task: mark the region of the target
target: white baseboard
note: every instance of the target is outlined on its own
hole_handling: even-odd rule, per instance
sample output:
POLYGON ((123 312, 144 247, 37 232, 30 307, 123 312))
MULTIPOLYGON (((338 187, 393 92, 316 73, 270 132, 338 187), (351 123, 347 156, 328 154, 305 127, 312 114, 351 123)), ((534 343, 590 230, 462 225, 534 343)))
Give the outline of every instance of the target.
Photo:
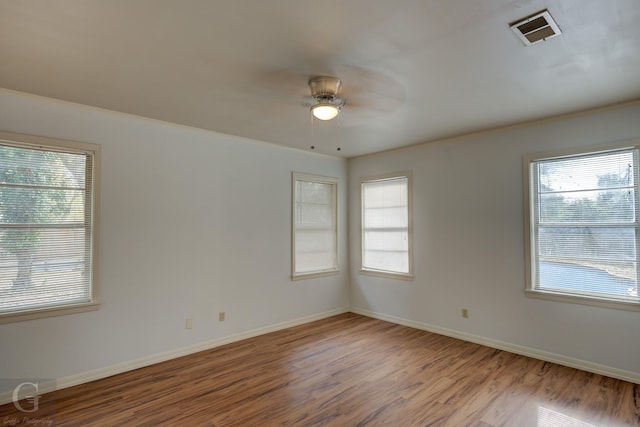
MULTIPOLYGON (((38 384, 38 394, 42 394, 105 378, 111 376, 173 359, 246 339, 276 331, 300 325, 344 313, 349 312, 349 308, 342 308, 275 324, 204 342, 136 359, 81 373, 38 384)), ((13 402, 13 390, 0 392, 0 405, 13 402)), ((24 388, 28 392, 32 392, 33 388, 24 388)), ((18 395, 18 400, 26 397, 18 395)))
POLYGON ((361 308, 351 307, 350 311, 354 313, 386 321, 393 323, 418 329, 471 342, 493 348, 557 364, 611 377, 638 384, 640 384, 640 373, 636 372, 628 371, 557 354, 539 350, 502 341, 471 334, 437 326, 366 310, 361 308))

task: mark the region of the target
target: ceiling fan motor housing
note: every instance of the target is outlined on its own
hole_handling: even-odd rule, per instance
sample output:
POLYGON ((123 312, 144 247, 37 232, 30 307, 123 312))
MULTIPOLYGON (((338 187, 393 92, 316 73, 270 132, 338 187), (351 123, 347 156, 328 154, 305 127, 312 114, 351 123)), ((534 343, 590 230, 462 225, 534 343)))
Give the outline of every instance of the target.
POLYGON ((337 97, 341 84, 341 80, 335 77, 327 76, 317 76, 311 78, 308 83, 313 97, 318 100, 333 100, 337 97))

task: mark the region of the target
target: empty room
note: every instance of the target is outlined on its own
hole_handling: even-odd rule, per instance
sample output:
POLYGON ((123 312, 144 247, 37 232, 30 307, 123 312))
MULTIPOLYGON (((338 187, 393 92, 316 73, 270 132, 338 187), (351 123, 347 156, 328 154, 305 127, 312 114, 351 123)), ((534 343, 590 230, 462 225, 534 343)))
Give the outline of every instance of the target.
POLYGON ((0 0, 0 423, 4 426, 495 426, 576 427, 640 426, 640 51, 640 2, 633 0, 352 0, 315 2, 300 0, 0 0))

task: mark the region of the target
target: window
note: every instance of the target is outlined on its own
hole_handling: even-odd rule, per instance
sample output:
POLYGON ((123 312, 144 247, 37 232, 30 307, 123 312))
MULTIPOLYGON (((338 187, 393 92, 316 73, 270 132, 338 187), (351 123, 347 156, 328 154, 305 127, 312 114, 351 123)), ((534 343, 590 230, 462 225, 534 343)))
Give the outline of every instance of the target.
POLYGON ((527 291, 529 295, 591 304, 640 309, 640 300, 638 296, 638 246, 640 242, 638 215, 638 148, 617 147, 601 151, 563 153, 553 156, 535 155, 524 158, 528 181, 527 209, 527 291))
POLYGON ((293 173, 293 220, 292 232, 293 236, 292 265, 292 278, 297 279, 337 273, 338 269, 338 237, 337 214, 337 179, 298 173, 293 173))
POLYGON ((410 174, 399 174, 390 176, 361 180, 362 229, 361 236, 362 255, 362 272, 410 279, 412 275, 411 246, 410 185, 410 174))
POLYGON ((8 322, 96 309, 97 267, 97 248, 98 212, 97 199, 99 178, 100 146, 21 135, 0 133, 0 322, 8 322))

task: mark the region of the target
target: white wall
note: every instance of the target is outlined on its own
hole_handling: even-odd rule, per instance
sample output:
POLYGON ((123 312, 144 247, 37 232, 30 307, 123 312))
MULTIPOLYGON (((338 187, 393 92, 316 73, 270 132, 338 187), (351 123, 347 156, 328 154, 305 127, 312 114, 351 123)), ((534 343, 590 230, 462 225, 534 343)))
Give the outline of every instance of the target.
POLYGON ((640 312, 618 310, 534 299, 525 296, 522 155, 564 147, 586 146, 621 140, 640 140, 640 102, 627 106, 467 136, 350 160, 349 166, 350 210, 351 307, 365 313, 428 329, 441 330, 450 334, 520 350, 532 354, 545 352, 555 360, 566 358, 570 363, 584 361, 583 366, 601 368, 623 377, 640 380, 640 343, 638 331, 640 312), (360 177, 407 170, 413 173, 413 203, 415 280, 410 282, 377 278, 360 274, 359 232, 360 224, 358 181, 360 177), (470 319, 462 319, 462 307, 469 308, 470 319))
POLYGON ((346 232, 340 243, 342 275, 291 282, 290 277, 291 172, 296 171, 337 177, 340 181, 341 225, 346 226, 346 160, 277 146, 8 91, 0 91, 0 130, 101 144, 103 148, 101 251, 101 307, 99 311, 0 325, 0 378, 64 378, 136 360, 259 329, 348 309, 348 286, 346 232), (193 330, 184 329, 186 316, 193 316, 193 330), (226 322, 218 322, 218 311, 226 311, 226 322))

